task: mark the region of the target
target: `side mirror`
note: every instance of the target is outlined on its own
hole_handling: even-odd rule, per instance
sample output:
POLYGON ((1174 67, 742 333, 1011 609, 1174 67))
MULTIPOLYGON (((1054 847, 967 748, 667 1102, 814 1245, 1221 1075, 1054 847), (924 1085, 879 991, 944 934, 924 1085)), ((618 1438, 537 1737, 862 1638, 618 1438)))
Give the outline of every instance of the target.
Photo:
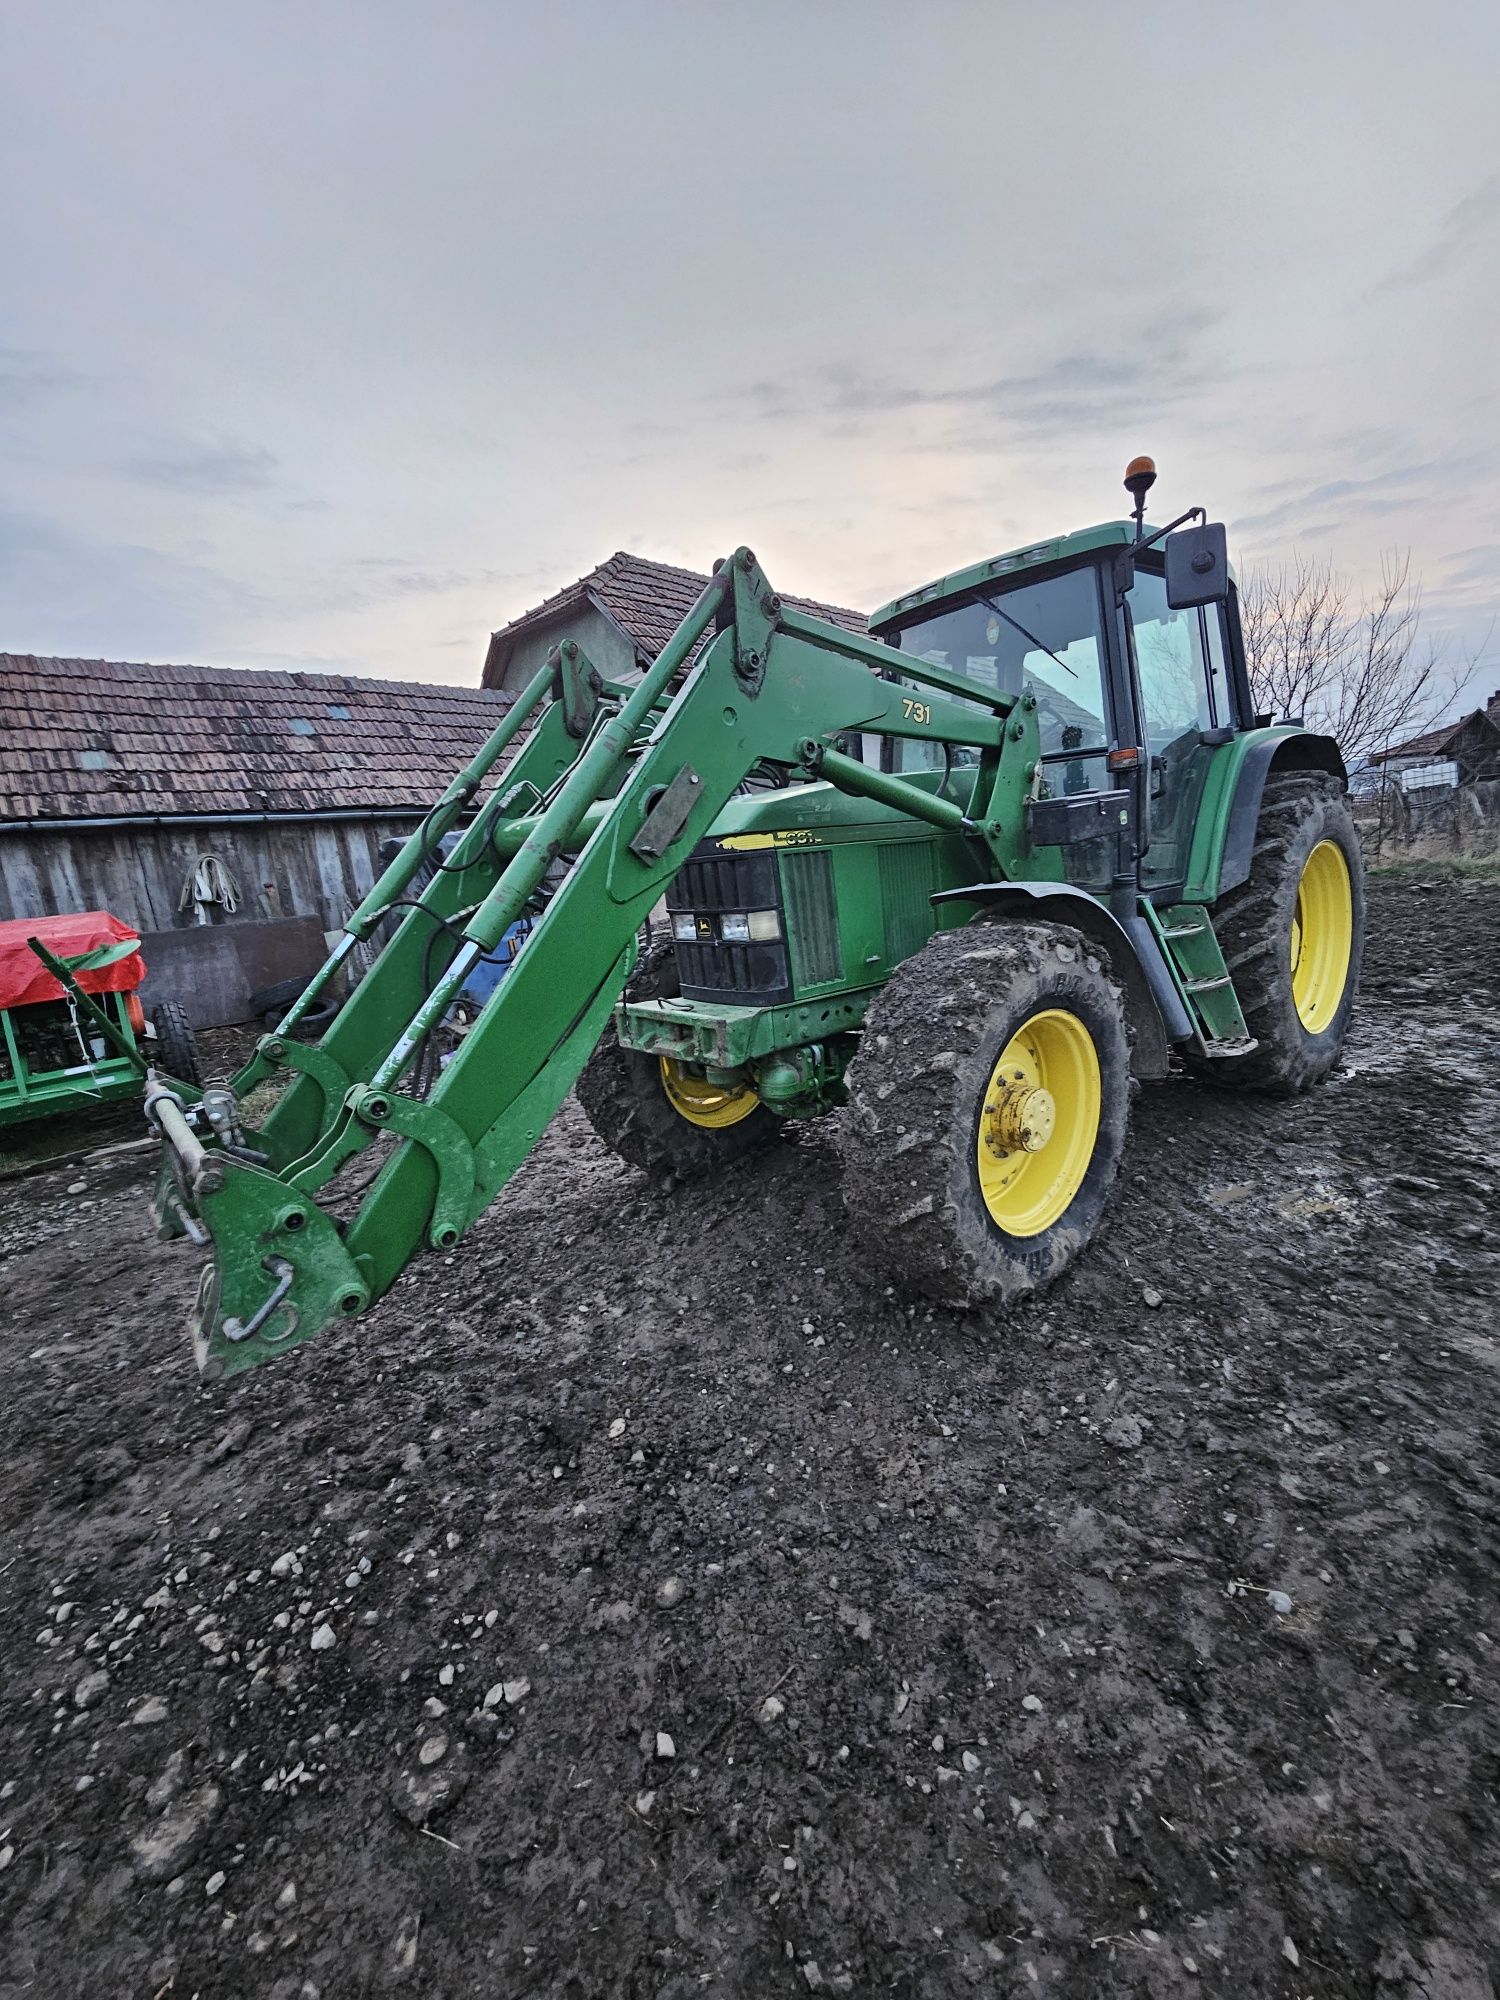
POLYGON ((1227 598, 1229 586, 1226 529, 1222 523, 1207 523, 1168 535, 1164 544, 1166 598, 1172 609, 1190 608, 1227 598))

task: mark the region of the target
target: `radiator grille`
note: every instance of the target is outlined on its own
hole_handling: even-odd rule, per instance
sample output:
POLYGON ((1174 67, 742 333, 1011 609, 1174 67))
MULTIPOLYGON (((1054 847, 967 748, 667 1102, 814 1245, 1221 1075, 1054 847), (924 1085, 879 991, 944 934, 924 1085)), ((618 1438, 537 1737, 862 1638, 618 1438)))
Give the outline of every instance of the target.
POLYGON ((930 898, 936 887, 934 844, 930 840, 882 844, 879 849, 879 875, 888 958, 892 964, 909 956, 924 944, 934 928, 930 898))
POLYGON ((836 907, 833 859, 827 851, 784 852, 782 870, 795 981, 799 988, 839 979, 843 971, 842 947, 836 907))
POLYGON ((706 922, 708 935, 695 942, 676 941, 674 945, 682 996, 690 1000, 775 1004, 791 999, 785 942, 781 940, 746 944, 725 942, 717 935, 722 912, 780 908, 775 855, 767 850, 747 854, 701 853, 691 856, 667 891, 665 899, 669 912, 688 911, 706 922))
POLYGON ((777 902, 775 859, 770 852, 756 852, 748 854, 691 855, 666 893, 668 910, 716 911, 774 907, 777 902))

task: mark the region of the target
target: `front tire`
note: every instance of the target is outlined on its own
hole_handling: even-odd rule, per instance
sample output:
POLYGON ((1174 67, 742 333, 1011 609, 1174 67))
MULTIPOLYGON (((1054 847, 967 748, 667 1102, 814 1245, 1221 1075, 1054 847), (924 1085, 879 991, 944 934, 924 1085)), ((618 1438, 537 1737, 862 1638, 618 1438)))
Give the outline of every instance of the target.
MULTIPOLYGON (((618 1156, 654 1175, 680 1178, 722 1168, 760 1150, 777 1139, 781 1126, 751 1090, 736 1092, 715 1088, 686 1067, 621 1045, 612 1019, 578 1081, 575 1095, 597 1133, 618 1156)), ((681 991, 674 950, 667 944, 646 952, 625 991, 631 1001, 673 998, 681 991)))
POLYGON ((1212 920, 1250 1031, 1259 1046, 1245 1056, 1213 1059, 1190 1055, 1189 1065, 1214 1083, 1288 1097, 1307 1089, 1332 1071, 1341 1053, 1355 998, 1364 945, 1365 903, 1361 854, 1353 817, 1338 781, 1325 773, 1273 773, 1266 781, 1248 879, 1213 905, 1212 920))
POLYGON ((845 1202, 864 1253, 901 1285, 960 1308, 1003 1303, 1055 1281, 1094 1235, 1104 1214, 1126 1140, 1131 1096, 1128 1037, 1122 996, 1097 945, 1069 926, 1047 924, 984 923, 939 934, 897 969, 869 1011, 860 1047, 847 1074, 851 1106, 841 1128, 845 1202))

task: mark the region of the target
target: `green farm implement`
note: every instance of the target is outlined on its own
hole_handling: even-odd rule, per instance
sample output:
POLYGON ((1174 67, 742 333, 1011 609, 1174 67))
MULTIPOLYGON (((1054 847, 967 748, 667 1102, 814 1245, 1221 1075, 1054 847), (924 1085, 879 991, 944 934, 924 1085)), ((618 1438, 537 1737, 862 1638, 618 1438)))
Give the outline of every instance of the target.
POLYGON ((156 1000, 149 1020, 138 989, 146 976, 139 936, 107 911, 90 911, 0 922, 0 1128, 142 1096, 149 1067, 156 1066, 172 1078, 180 1096, 197 1099, 197 1051, 185 1013, 176 1001, 156 1000))
POLYGON ((1173 1058, 1223 1084, 1292 1094, 1336 1062, 1355 991, 1364 925, 1360 863, 1335 742, 1253 713, 1223 529, 1195 510, 1155 532, 1143 523, 1149 460, 1126 474, 1135 516, 992 558, 891 602, 861 637, 790 608, 745 548, 723 561, 670 642, 636 685, 607 684, 572 642, 560 646, 354 912, 332 957, 234 1083, 195 1102, 158 1082, 147 1105, 166 1142, 157 1193, 162 1227, 213 1240, 195 1315, 196 1358, 208 1379, 250 1367, 371 1306, 421 1249, 449 1251, 502 1190, 572 1087, 601 1137, 630 1163, 677 1177, 733 1165, 795 1121, 835 1113, 853 1239, 901 1285, 968 1307, 996 1306, 1059 1275, 1100 1225, 1125 1141, 1132 1077, 1162 1077, 1173 1058), (357 950, 379 953, 320 1040, 297 1032, 357 950), (504 974, 477 1008, 463 998, 504 951, 504 974))

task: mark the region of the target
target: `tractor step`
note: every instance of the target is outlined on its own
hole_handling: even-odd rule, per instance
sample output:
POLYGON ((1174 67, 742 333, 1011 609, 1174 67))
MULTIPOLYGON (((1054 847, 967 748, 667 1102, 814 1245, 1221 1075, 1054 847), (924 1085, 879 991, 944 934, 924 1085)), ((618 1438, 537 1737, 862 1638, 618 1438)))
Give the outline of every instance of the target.
POLYGON ((1259 1045, 1256 1039, 1248 1036, 1238 1040, 1231 1039, 1214 1042, 1204 1042, 1203 1047, 1204 1053, 1213 1058, 1235 1057, 1248 1054, 1254 1051, 1259 1045))
POLYGON ((1187 1001, 1202 1053, 1211 1058, 1234 1057, 1249 1053, 1258 1045, 1250 1034, 1207 908, 1196 904, 1181 904, 1159 913, 1147 903, 1146 916, 1176 968, 1182 992, 1187 1001))

